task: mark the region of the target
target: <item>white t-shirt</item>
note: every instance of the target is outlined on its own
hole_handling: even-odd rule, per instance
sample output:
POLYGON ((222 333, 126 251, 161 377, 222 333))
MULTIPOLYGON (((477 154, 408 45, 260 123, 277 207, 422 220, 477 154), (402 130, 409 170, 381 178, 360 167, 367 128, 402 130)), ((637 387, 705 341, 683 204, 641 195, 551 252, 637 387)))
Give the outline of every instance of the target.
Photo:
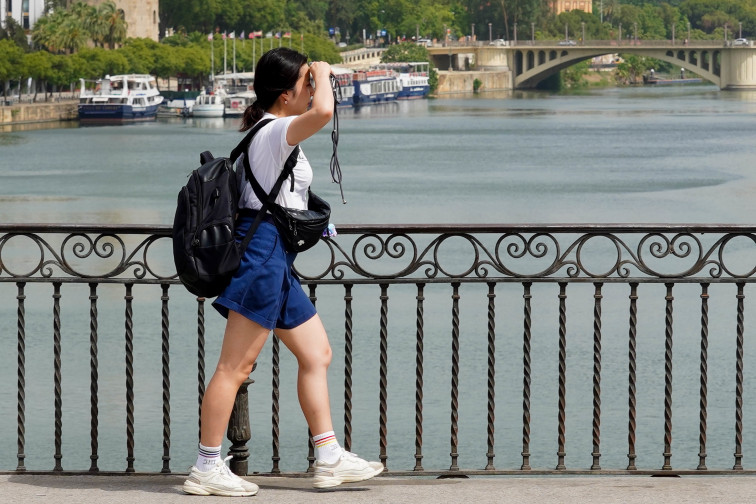
MULTIPOLYGON (((261 120, 270 118, 275 119, 261 128, 255 135, 246 154, 249 158, 251 170, 256 179, 266 193, 270 192, 283 169, 285 162, 296 146, 289 146, 286 137, 286 133, 291 122, 296 116, 277 118, 273 114, 265 113, 261 120)), ((293 171, 294 179, 294 192, 291 191, 291 179, 287 178, 282 185, 276 200, 280 206, 297 209, 306 209, 308 190, 313 178, 312 168, 300 148, 298 159, 293 171)), ((255 194, 250 183, 245 180, 239 202, 239 207, 258 210, 263 206, 255 194)))

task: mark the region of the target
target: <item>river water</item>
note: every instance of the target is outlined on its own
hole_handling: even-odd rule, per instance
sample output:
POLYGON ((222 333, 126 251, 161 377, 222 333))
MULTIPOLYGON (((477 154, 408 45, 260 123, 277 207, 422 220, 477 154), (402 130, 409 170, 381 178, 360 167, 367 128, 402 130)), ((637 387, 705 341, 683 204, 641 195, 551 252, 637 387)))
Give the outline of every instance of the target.
MULTIPOLYGON (((329 127, 302 145, 316 172, 313 190, 333 203, 333 223, 443 223, 752 223, 756 210, 756 92, 725 92, 706 86, 594 89, 577 94, 505 93, 426 100, 340 111, 339 156, 347 205, 339 204, 338 186, 330 182, 327 169, 331 148, 329 127)), ((48 125, 41 129, 17 128, 0 133, 0 222, 171 224, 177 192, 203 149, 223 156, 240 140, 236 121, 219 119, 173 119, 127 126, 80 127, 75 123, 48 125)), ((32 300, 28 308, 30 377, 36 363, 43 380, 29 384, 27 395, 27 468, 52 468, 52 394, 50 298, 46 290, 35 321, 32 300)), ((67 350, 81 357, 81 365, 64 364, 64 428, 81 422, 81 434, 64 436, 64 468, 88 469, 88 312, 84 309, 64 320, 71 329, 67 350)), ((0 379, 8 385, 0 394, 0 470, 15 468, 16 439, 15 356, 15 286, 0 283, 0 329, 5 350, 0 361, 0 379)), ((138 381, 137 470, 159 470, 160 434, 159 360, 144 364, 159 347, 137 348, 138 381)), ((172 468, 180 472, 192 462, 196 432, 193 372, 179 369, 173 381, 172 468)), ((448 468, 448 378, 437 385, 427 380, 427 419, 437 409, 439 426, 426 426, 426 435, 445 439, 437 448, 428 440, 426 468, 448 468)), ((355 401, 354 450, 377 458, 377 364, 369 363, 369 402, 355 401)), ((513 444, 498 454, 497 467, 518 467, 521 375, 512 370, 511 397, 504 399, 498 422, 507 422, 497 430, 513 444)), ((119 433, 101 440, 102 460, 113 450, 116 462, 103 462, 102 469, 124 468, 123 401, 104 397, 101 422, 119 433)), ((415 464, 411 405, 402 421, 410 428, 392 437, 393 469, 407 469, 415 464)), ((534 441, 534 467, 554 466, 555 401, 533 414, 549 416, 548 432, 533 430, 549 442, 534 441)), ((269 375, 261 369, 253 398, 262 404, 259 418, 253 405, 253 434, 269 440, 269 375)), ((393 366, 395 412, 413 401, 414 363, 407 360, 408 367, 393 366)), ((474 430, 478 438, 465 452, 460 466, 483 467, 485 413, 477 411, 474 430)), ((115 374, 107 373, 110 348, 103 342, 101 389, 123 381, 122 340, 113 345, 115 374)), ((101 300, 100 315, 116 317, 112 332, 123 337, 123 293, 101 300)), ((578 466, 590 466, 590 431, 568 437, 578 466)), ((303 443, 289 439, 283 448, 286 470, 301 470, 303 443)), ((284 431, 307 432, 293 401, 284 406, 284 431)), ((733 433, 726 431, 710 460, 731 465, 733 433)), ((342 431, 339 409, 342 381, 337 372, 332 384, 336 431, 342 431)), ((653 453, 642 462, 657 468, 662 431, 653 423, 653 453)), ((590 403, 577 398, 570 404, 584 426, 590 423, 590 403)), ((282 395, 293 398, 293 364, 285 360, 282 395)), ((731 411, 733 381, 728 374, 721 388, 727 399, 726 424, 735 424, 731 411)), ((627 383, 607 378, 604 396, 626 394, 627 383)), ((159 339, 159 312, 145 318, 155 344, 159 339)), ((251 462, 253 470, 269 470, 270 448, 251 462)), ((521 295, 510 311, 521 338, 521 295)), ((690 421, 694 434, 683 444, 690 454, 697 452, 696 423, 690 421)), ((556 343, 533 349, 554 363, 556 343)), ((414 321, 406 328, 408 357, 414 353, 414 321)), ((219 317, 210 314, 208 334, 223 330, 219 317)), ((581 322, 590 335, 590 293, 581 322)), ((434 348, 448 368, 447 341, 434 348)), ((697 390, 693 385, 688 400, 696 414, 697 390)), ((521 372, 521 364, 503 355, 502 362, 521 372)), ((80 308, 88 304, 83 290, 82 301, 68 301, 80 308)), ((615 440, 624 443, 623 419, 615 440)), ((207 362, 212 363, 218 348, 210 348, 207 362)), ((549 380, 548 395, 554 396, 556 383, 549 380)), ((627 307, 623 305, 620 321, 626 325, 627 307)), ((374 343, 358 352, 378 352, 374 343)), ((187 345, 186 362, 197 352, 187 345)), ((660 402, 648 411, 658 417, 660 402)), ((734 356, 731 342, 722 351, 734 356)), ((269 363, 269 347, 260 361, 269 363)), ((472 381, 484 379, 479 369, 472 381)), ((343 342, 333 341, 336 353, 343 342)), ((342 355, 333 360, 341 368, 342 355)))

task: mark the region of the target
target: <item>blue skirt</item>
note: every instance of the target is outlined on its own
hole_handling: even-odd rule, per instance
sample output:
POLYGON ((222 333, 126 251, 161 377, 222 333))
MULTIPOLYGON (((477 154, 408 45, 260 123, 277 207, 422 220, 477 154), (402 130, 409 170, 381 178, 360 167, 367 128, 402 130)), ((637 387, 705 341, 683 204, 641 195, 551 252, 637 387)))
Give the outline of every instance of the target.
MULTIPOLYGON (((213 307, 223 316, 227 318, 230 309, 268 329, 293 329, 311 318, 317 313, 314 306, 302 288, 299 279, 292 269, 296 253, 286 251, 275 225, 264 219, 258 227, 243 256, 239 268, 226 288, 213 303, 213 307)), ((242 216, 239 221, 236 231, 236 240, 240 243, 255 218, 248 216, 242 216)))

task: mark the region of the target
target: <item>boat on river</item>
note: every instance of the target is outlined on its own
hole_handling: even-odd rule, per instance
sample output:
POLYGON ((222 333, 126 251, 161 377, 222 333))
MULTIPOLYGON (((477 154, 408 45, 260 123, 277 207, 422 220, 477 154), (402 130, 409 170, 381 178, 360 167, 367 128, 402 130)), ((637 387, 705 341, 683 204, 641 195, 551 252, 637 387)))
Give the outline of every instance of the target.
POLYGON ((163 99, 158 89, 155 77, 143 74, 120 75, 107 76, 94 82, 94 86, 88 86, 86 79, 80 79, 81 85, 78 108, 78 116, 80 121, 84 123, 119 123, 154 120, 163 99))
POLYGON ((253 85, 254 81, 254 72, 238 72, 236 73, 223 74, 215 77, 216 81, 216 86, 222 88, 225 93, 224 101, 224 117, 238 117, 242 116, 245 110, 256 100, 256 96, 253 85))
POLYGON ((399 80, 395 71, 387 69, 375 69, 377 70, 360 71, 353 74, 354 91, 353 102, 355 106, 394 101, 397 99, 400 89, 399 80))
POLYGON ((216 88, 216 89, 208 93, 204 90, 198 95, 192 108, 192 116, 201 118, 206 117, 223 117, 224 113, 224 99, 227 97, 225 91, 221 88, 216 88))
POLYGON ((396 62, 394 63, 384 63, 378 66, 378 68, 392 70, 398 74, 399 87, 398 100, 426 98, 430 91, 429 78, 429 62, 396 62))
POLYGON ((199 92, 185 91, 163 91, 161 93, 164 99, 163 103, 159 107, 157 113, 157 117, 190 117, 194 103, 199 92))
POLYGON ((336 66, 332 66, 331 69, 340 89, 338 107, 350 107, 354 105, 355 85, 353 81, 353 70, 336 66))

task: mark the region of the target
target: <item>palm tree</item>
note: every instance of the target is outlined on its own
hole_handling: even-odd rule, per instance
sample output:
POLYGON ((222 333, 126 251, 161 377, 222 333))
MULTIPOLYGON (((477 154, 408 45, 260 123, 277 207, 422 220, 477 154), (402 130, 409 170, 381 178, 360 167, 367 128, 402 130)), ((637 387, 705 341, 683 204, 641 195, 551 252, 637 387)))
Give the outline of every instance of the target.
POLYGON ((81 21, 72 17, 68 17, 61 24, 56 34, 53 39, 55 46, 66 50, 70 53, 74 53, 87 44, 89 39, 88 32, 81 21))
POLYGON ((97 16, 102 22, 105 33, 104 40, 108 42, 110 48, 114 49, 117 44, 122 44, 126 37, 128 25, 125 20, 125 15, 123 10, 117 8, 114 2, 109 0, 101 4, 97 11, 97 16))

